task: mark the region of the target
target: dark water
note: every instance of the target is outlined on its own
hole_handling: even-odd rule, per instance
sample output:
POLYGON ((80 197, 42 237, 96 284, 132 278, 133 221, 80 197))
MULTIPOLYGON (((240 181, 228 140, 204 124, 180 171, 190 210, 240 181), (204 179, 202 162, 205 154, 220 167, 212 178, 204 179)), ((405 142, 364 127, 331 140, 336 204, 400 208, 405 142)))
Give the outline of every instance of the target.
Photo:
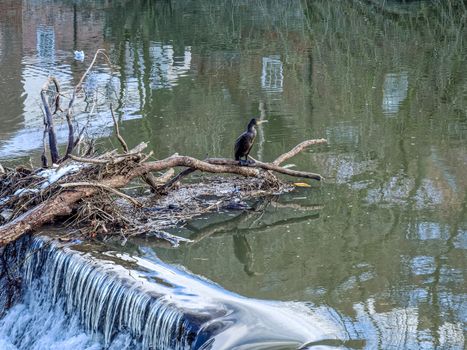
MULTIPOLYGON (((314 148, 292 160, 298 168, 319 172, 327 178, 326 184, 301 190, 265 205, 257 213, 222 214, 194 222, 183 231, 196 242, 174 249, 161 248, 149 240, 129 242, 129 247, 148 246, 165 262, 178 264, 241 295, 264 299, 307 302, 330 307, 359 323, 366 332, 366 348, 422 348, 463 349, 465 344, 467 313, 466 281, 467 217, 467 90, 466 7, 459 1, 434 3, 413 1, 405 5, 390 1, 382 10, 376 2, 276 1, 141 1, 122 2, 90 1, 0 1, 0 160, 25 161, 30 155, 36 162, 42 136, 38 92, 49 73, 59 77, 64 89, 76 84, 97 48, 106 48, 117 66, 113 79, 103 64, 88 82, 104 95, 108 86, 117 89, 117 112, 122 120, 122 133, 131 145, 147 139, 160 159, 175 152, 197 156, 231 156, 233 142, 251 116, 262 117, 270 121, 261 128, 252 156, 268 161, 306 138, 326 137, 330 145, 314 148), (73 59, 73 50, 85 50, 84 64, 73 59)), ((105 148, 117 142, 110 136, 114 129, 104 106, 97 105, 89 129, 105 148)), ((88 114, 77 112, 77 117, 83 124, 88 114)))

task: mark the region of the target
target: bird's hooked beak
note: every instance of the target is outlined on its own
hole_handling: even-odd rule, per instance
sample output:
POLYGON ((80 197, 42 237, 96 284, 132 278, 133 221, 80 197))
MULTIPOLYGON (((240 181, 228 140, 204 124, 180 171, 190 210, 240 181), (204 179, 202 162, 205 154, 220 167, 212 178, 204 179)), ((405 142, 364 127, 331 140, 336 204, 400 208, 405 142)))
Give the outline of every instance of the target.
POLYGON ((258 120, 256 124, 259 125, 263 123, 267 123, 269 121, 267 120, 258 120))

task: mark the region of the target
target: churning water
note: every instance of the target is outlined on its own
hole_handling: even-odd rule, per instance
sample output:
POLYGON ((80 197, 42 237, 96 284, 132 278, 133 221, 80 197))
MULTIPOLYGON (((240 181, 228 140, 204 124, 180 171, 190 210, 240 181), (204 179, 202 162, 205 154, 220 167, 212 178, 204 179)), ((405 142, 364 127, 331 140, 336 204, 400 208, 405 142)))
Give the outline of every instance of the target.
POLYGON ((69 251, 60 249, 39 239, 35 239, 29 251, 26 251, 23 273, 24 293, 21 302, 15 305, 0 322, 0 336, 2 348, 23 349, 53 349, 57 348, 78 349, 96 349, 103 347, 114 349, 130 348, 161 349, 186 349, 193 338, 190 326, 184 322, 183 314, 162 297, 155 297, 146 293, 137 285, 126 284, 115 276, 108 275, 102 268, 69 251))
MULTIPOLYGON (((186 272, 160 262, 155 262, 135 257, 121 256, 121 262, 130 266, 123 266, 98 259, 40 238, 35 238, 28 244, 23 241, 17 242, 14 250, 15 262, 8 263, 9 273, 12 279, 17 266, 21 266, 21 290, 19 299, 0 320, 0 349, 204 349, 296 348, 307 343, 344 339, 342 327, 331 321, 332 311, 321 309, 311 310, 303 305, 290 303, 269 302, 245 298, 226 291, 206 280, 202 280, 186 272), (139 266, 139 272, 133 268, 139 266)), ((3 277, 3 303, 7 298, 5 294, 8 281, 3 277)))

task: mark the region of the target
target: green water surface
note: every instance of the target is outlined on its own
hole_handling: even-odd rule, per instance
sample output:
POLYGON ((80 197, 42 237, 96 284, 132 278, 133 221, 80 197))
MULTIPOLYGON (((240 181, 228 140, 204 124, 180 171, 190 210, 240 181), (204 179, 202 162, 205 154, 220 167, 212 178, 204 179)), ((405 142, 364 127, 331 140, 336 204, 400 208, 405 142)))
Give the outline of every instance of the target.
MULTIPOLYGON (((462 349, 465 345, 467 314, 466 280, 467 218, 466 203, 467 185, 467 10, 462 1, 417 2, 371 1, 206 1, 1 1, 0 28, 0 158, 2 162, 37 161, 41 145, 42 123, 38 91, 49 73, 60 77, 64 89, 76 84, 97 48, 106 48, 115 65, 112 80, 108 69, 101 62, 91 80, 108 82, 117 90, 117 113, 121 120, 121 133, 131 146, 146 140, 159 159, 177 152, 197 157, 232 157, 234 140, 252 117, 270 120, 261 126, 252 156, 268 162, 306 138, 328 138, 328 146, 315 146, 288 162, 300 169, 321 173, 328 180, 263 204, 260 211, 251 213, 225 213, 198 220, 185 229, 196 242, 174 249, 153 247, 159 257, 167 262, 178 264, 237 293, 254 298, 307 302, 329 306, 368 329, 366 347, 386 349, 462 349), (73 59, 73 50, 84 50, 86 57, 83 63, 73 59)), ((96 107, 97 132, 101 147, 117 146, 110 119, 103 123, 99 113, 105 106, 96 107)), ((133 242, 152 247, 150 239, 133 242)))

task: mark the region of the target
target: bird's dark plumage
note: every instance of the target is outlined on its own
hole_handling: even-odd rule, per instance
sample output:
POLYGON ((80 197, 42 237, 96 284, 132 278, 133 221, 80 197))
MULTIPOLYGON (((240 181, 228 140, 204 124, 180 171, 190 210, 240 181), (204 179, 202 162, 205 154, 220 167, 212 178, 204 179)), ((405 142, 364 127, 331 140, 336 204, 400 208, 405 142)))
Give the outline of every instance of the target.
POLYGON ((255 126, 259 124, 253 117, 250 121, 247 127, 247 130, 238 137, 235 143, 234 152, 235 160, 236 160, 243 164, 242 157, 245 157, 245 161, 248 162, 248 155, 253 145, 257 133, 255 127, 255 126))

